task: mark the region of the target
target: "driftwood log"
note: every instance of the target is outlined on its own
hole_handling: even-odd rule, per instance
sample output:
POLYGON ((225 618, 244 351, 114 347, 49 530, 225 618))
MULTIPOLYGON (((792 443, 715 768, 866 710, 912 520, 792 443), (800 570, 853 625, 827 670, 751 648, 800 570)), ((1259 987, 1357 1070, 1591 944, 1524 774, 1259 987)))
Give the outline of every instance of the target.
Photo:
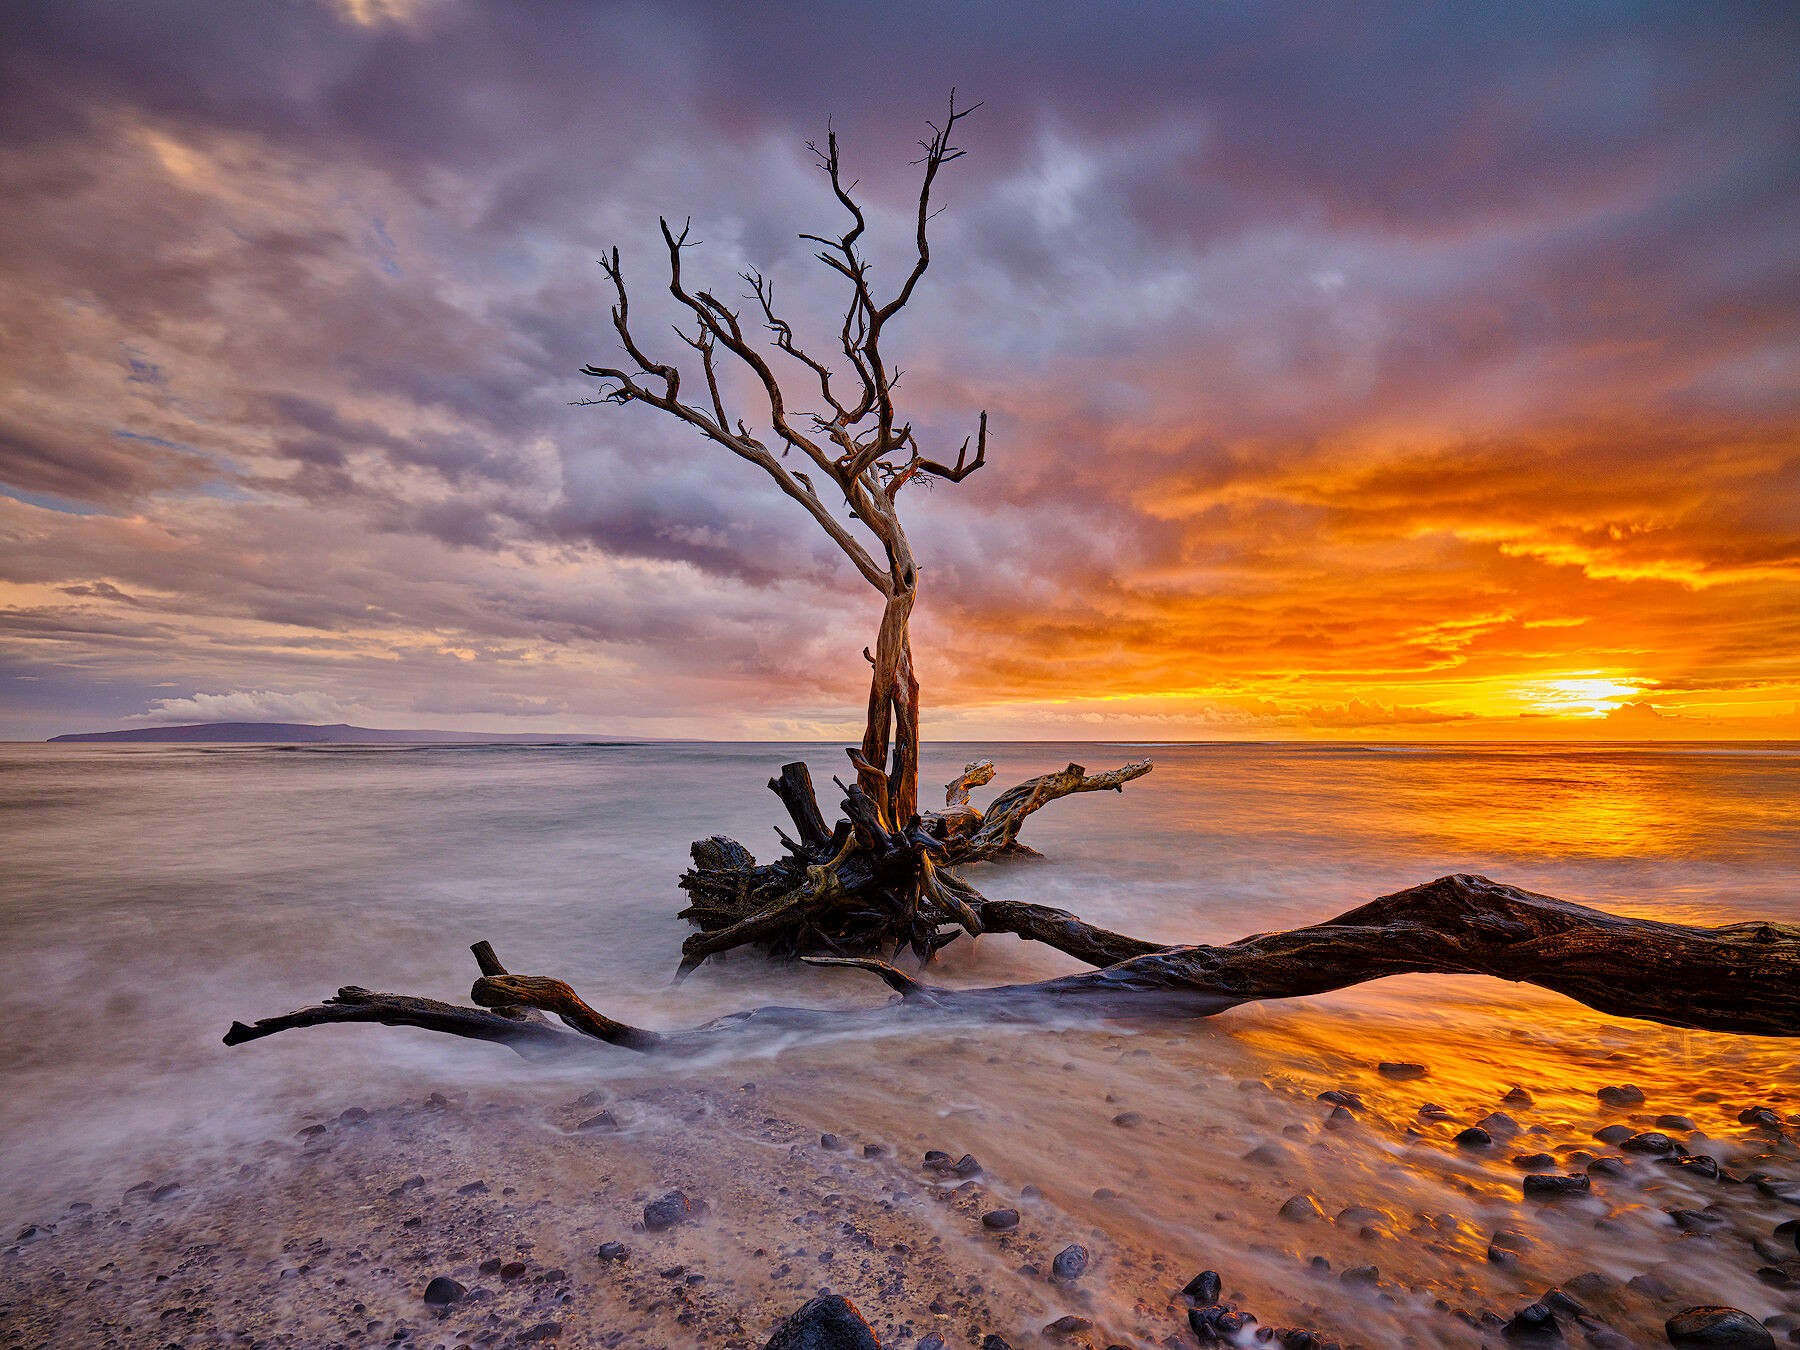
POLYGON ((830 1034, 901 1017, 961 1016, 1014 1021, 1074 1013, 1180 1018, 1209 1016, 1246 1002, 1316 994, 1391 975, 1418 972, 1484 975, 1542 986, 1609 1014, 1695 1029, 1775 1036, 1800 1036, 1800 927, 1757 922, 1707 928, 1620 916, 1460 873, 1378 899, 1318 925, 1248 937, 1224 946, 1162 946, 1101 929, 1059 910, 1020 902, 982 901, 981 927, 1046 943, 1100 969, 1030 984, 957 990, 928 986, 872 958, 806 958, 813 963, 870 969, 900 995, 899 1002, 858 1010, 769 1007, 730 1015, 684 1031, 656 1032, 619 1023, 593 1010, 560 980, 507 974, 484 943, 474 949, 483 973, 471 992, 476 1008, 347 987, 326 1003, 246 1025, 234 1022, 224 1041, 232 1046, 295 1027, 359 1021, 414 1027, 503 1044, 529 1057, 596 1051, 611 1046, 642 1052, 692 1053, 751 1032, 830 1034), (558 1017, 566 1031, 540 1017, 546 1011, 558 1017))
POLYGON ((1028 780, 999 794, 984 812, 969 804, 970 790, 994 778, 992 761, 971 762, 946 788, 946 810, 915 814, 896 827, 859 781, 842 787, 844 819, 828 828, 806 763, 788 763, 767 785, 779 797, 793 825, 794 835, 776 829, 786 852, 769 863, 759 863, 743 844, 721 835, 691 845, 692 866, 679 881, 690 902, 679 914, 700 929, 684 943, 679 977, 684 977, 711 955, 746 944, 783 958, 805 955, 887 955, 909 946, 922 963, 961 932, 979 935, 982 896, 950 868, 1033 851, 1017 841, 1028 816, 1054 800, 1077 793, 1114 790, 1152 770, 1148 759, 1091 775, 1078 763, 1028 780))

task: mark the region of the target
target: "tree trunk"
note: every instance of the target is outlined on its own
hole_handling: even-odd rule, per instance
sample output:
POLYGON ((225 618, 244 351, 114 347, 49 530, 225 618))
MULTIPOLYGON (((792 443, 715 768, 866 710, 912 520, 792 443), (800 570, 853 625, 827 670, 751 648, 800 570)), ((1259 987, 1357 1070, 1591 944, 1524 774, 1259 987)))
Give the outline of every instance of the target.
POLYGON ((895 593, 886 601, 874 650, 867 717, 857 769, 859 784, 877 807, 888 828, 903 828, 918 811, 919 689, 913 667, 908 625, 917 597, 916 574, 912 584, 902 587, 897 576, 895 593))

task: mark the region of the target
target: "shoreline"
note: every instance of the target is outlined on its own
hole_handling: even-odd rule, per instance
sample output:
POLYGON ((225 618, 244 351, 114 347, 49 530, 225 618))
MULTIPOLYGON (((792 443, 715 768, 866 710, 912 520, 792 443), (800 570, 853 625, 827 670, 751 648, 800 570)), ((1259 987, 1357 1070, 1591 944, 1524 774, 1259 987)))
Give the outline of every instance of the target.
POLYGON ((1300 1327, 1347 1346, 1504 1344, 1503 1324, 1548 1293, 1569 1344, 1663 1345, 1662 1320, 1693 1304, 1729 1303, 1768 1320, 1780 1344, 1800 1333, 1800 1249, 1776 1225, 1800 1217, 1800 1159, 1789 1092, 1697 1088, 1679 1102, 1653 1087, 1643 1103, 1595 1101, 1592 1120, 1523 1095, 1487 1102, 1488 1145, 1456 1140, 1485 1116, 1466 1092, 1333 1055, 1298 1073, 1246 1038, 1212 1037, 1207 1057, 1232 1061, 1181 1101, 1087 1099, 1100 1084, 1072 1081, 1058 1041, 1086 1040, 1116 1061, 1150 1058, 1171 1042, 1098 1029, 1004 1043, 974 1035, 893 1052, 945 1066, 942 1099, 911 1103, 881 1096, 883 1068, 851 1085, 856 1049, 731 1065, 674 1082, 453 1091, 296 1120, 294 1134, 156 1169, 123 1194, 71 1194, 75 1207, 41 1215, 1 1252, 0 1335, 7 1346, 444 1346, 762 1347, 785 1317, 823 1291, 850 1298, 887 1347, 948 1346, 1193 1346, 1184 1288, 1205 1268, 1221 1272, 1224 1298, 1273 1326, 1300 1327), (1030 1149, 1030 1111, 1088 1111, 1121 1152, 1111 1163, 1030 1149), (1082 1103, 1041 1093, 1013 1137, 971 1088, 1064 1082, 1082 1103), (1540 1203, 1521 1194, 1530 1170, 1586 1177, 1588 1193, 1540 1203), (643 1231, 646 1206, 679 1189, 700 1211, 661 1231, 643 1231), (1735 1183, 1663 1161, 1677 1148, 1714 1157, 1735 1183), (1054 1278, 1055 1255, 1074 1244, 1090 1253, 1079 1278, 1054 1278), (444 1276, 469 1292, 446 1307, 424 1302, 426 1285, 444 1276), (924 1167, 926 1149, 977 1159, 969 1174, 924 1167), (1442 1118, 1419 1110, 1434 1091, 1458 1100, 1442 1118), (1017 1227, 989 1228, 982 1215, 1014 1209, 1017 1227), (1662 1134, 1667 1155, 1628 1140, 1662 1134))

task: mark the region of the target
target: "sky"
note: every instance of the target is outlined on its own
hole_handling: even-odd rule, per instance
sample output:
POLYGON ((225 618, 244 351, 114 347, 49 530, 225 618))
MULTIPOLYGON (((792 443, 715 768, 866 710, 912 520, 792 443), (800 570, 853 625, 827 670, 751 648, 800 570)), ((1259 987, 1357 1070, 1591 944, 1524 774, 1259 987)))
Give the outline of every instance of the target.
POLYGON ((899 499, 923 571, 913 633, 928 739, 1692 739, 1800 737, 1800 8, 1790 4, 1409 4, 575 3, 571 0, 14 0, 0 18, 0 738, 163 722, 260 720, 731 739, 839 739, 856 735, 879 599, 803 510, 740 460, 644 407, 592 407, 581 365, 619 361, 600 254, 618 245, 646 343, 675 359, 656 219, 694 220, 690 273, 729 296, 746 266, 766 272, 803 335, 834 333, 844 296, 799 234, 844 228, 806 144, 832 125, 867 209, 877 285, 908 263, 919 138, 949 99, 982 100, 938 182, 932 268, 890 336, 906 416, 940 459, 989 411, 989 462, 966 481, 911 488, 899 499))

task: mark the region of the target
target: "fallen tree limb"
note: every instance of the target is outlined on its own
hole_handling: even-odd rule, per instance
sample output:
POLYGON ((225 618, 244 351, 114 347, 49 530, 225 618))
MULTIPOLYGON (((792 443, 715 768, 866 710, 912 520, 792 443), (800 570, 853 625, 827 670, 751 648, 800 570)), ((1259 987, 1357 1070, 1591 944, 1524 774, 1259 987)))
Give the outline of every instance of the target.
POLYGON ((691 1029, 659 1033, 613 1021, 589 1007, 561 980, 507 975, 484 943, 475 948, 484 973, 472 991, 476 1009, 349 987, 325 1003, 248 1025, 233 1023, 224 1040, 232 1046, 296 1027, 359 1021, 408 1026, 503 1044, 529 1057, 595 1050, 607 1045, 648 1053, 691 1053, 745 1032, 828 1034, 908 1016, 960 1015, 1014 1022, 1067 1014, 1205 1017, 1246 1002, 1304 996, 1403 973, 1475 974, 1539 985, 1609 1014, 1695 1029, 1775 1036, 1800 1036, 1800 928, 1766 922, 1709 928, 1624 917, 1462 873, 1378 899, 1321 924, 1251 937, 1223 946, 1160 946, 1099 929, 1061 911, 1013 902, 982 901, 982 921, 989 931, 1012 931, 1096 964, 1131 953, 1094 971, 1029 984, 960 990, 926 986, 879 960, 810 958, 815 964, 853 966, 876 974, 901 996, 898 1004, 858 1010, 769 1007, 730 1015, 691 1029), (570 1030, 532 1019, 532 1008, 556 1014, 570 1030))

